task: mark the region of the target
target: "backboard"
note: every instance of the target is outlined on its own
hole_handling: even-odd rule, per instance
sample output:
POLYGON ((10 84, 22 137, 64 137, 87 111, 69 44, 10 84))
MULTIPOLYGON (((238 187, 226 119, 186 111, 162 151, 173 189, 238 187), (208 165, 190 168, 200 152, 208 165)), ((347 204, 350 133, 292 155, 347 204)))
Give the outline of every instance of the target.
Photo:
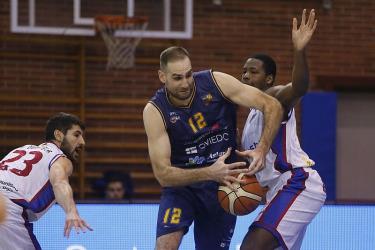
POLYGON ((124 15, 129 17, 138 16, 147 16, 149 19, 148 29, 144 31, 140 30, 126 31, 115 35, 121 36, 149 38, 161 38, 188 39, 192 38, 193 20, 193 0, 87 0, 10 0, 10 4, 11 32, 18 33, 46 34, 57 35, 80 36, 95 36, 94 23, 94 17, 100 15, 124 15))

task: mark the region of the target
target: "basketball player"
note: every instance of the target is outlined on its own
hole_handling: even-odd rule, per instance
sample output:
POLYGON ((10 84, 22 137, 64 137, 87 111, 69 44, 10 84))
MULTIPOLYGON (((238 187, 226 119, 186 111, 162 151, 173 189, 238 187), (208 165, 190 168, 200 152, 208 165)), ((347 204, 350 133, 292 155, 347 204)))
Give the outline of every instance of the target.
POLYGON ((263 164, 265 155, 268 150, 282 117, 282 109, 280 104, 273 98, 252 87, 243 84, 233 77, 224 73, 209 70, 198 72, 193 72, 188 52, 184 48, 178 47, 170 47, 162 52, 160 56, 160 68, 158 72, 160 81, 164 83, 164 87, 158 90, 155 95, 145 107, 143 115, 144 123, 148 139, 149 154, 155 176, 163 188, 159 209, 157 224, 156 249, 163 250, 178 249, 183 235, 188 231, 190 224, 194 223, 196 249, 205 250, 228 249, 235 225, 236 217, 225 212, 221 207, 217 199, 217 193, 218 183, 223 183, 232 188, 232 182, 239 182, 231 175, 248 172, 247 168, 243 169, 236 169, 245 166, 245 162, 236 162, 236 156, 231 149, 236 149, 236 104, 248 107, 256 108, 263 111, 266 125, 257 150, 251 152, 253 160, 249 168, 257 168, 263 164))
MULTIPOLYGON (((307 91, 309 82, 308 68, 305 56, 305 49, 311 38, 316 28, 315 11, 312 9, 306 21, 306 9, 302 14, 302 20, 299 28, 297 28, 297 19, 293 19, 292 39, 294 51, 294 64, 292 78, 292 82, 286 85, 273 86, 276 73, 276 65, 273 59, 266 55, 259 54, 249 58, 243 67, 242 82, 248 85, 254 86, 279 100, 284 109, 284 117, 279 131, 266 157, 264 168, 255 173, 260 185, 268 187, 265 206, 250 227, 241 245, 241 250, 268 249, 300 249, 307 226, 319 211, 324 203, 326 196, 320 176, 313 168, 314 163, 300 147, 296 131, 296 123, 294 106, 297 102, 307 91)), ((259 146, 259 140, 263 126, 263 115, 261 110, 251 109, 245 125, 242 137, 242 148, 248 151, 238 153, 245 158, 250 151, 259 146)))
POLYGON ((79 216, 73 197, 72 190, 69 184, 68 179, 72 172, 73 168, 72 162, 77 161, 80 153, 83 149, 85 143, 83 137, 84 126, 78 118, 72 115, 64 113, 59 113, 48 120, 45 133, 46 142, 37 146, 35 145, 27 145, 14 149, 0 161, 0 192, 4 195, 7 209, 7 217, 4 223, 0 225, 0 249, 4 250, 15 249, 42 249, 33 233, 33 225, 31 222, 39 219, 56 201, 63 207, 66 216, 64 230, 64 235, 68 238, 72 227, 77 233, 92 230, 88 224, 79 216))

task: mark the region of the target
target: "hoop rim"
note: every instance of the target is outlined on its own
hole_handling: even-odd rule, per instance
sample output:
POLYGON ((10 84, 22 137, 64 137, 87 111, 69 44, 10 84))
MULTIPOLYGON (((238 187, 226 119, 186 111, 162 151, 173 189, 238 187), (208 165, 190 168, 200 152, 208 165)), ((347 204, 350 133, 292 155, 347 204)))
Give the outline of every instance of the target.
POLYGON ((108 25, 112 25, 131 24, 143 24, 148 22, 148 17, 146 16, 138 16, 130 17, 119 15, 97 15, 99 16, 95 16, 94 21, 95 19, 95 24, 99 23, 103 23, 108 25))

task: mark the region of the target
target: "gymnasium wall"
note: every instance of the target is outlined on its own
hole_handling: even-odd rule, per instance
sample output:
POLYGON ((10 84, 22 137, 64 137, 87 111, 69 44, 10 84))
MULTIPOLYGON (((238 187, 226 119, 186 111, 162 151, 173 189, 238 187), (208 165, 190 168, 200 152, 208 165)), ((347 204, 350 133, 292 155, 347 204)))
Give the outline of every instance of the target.
POLYGON ((375 202, 375 194, 371 191, 375 189, 375 184, 373 180, 375 175, 375 164, 372 158, 375 147, 375 117, 374 113, 375 107, 375 93, 369 93, 361 94, 355 93, 342 93, 338 95, 337 114, 337 194, 336 199, 343 201, 352 201, 357 200, 375 202))
MULTIPOLYGON (((283 1, 273 0, 256 1, 240 0, 223 0, 221 5, 214 5, 212 0, 194 1, 193 38, 188 40, 166 39, 143 39, 136 50, 136 65, 133 69, 105 71, 107 53, 101 37, 64 36, 10 33, 10 0, 0 1, 0 156, 19 144, 40 142, 43 135, 42 130, 46 117, 55 112, 62 111, 76 113, 88 124, 86 153, 73 177, 72 183, 79 198, 95 197, 89 184, 105 169, 118 169, 131 172, 136 181, 136 196, 148 198, 158 198, 159 188, 152 175, 148 159, 146 140, 142 125, 141 114, 143 106, 156 89, 161 86, 157 78, 158 56, 163 49, 172 45, 185 46, 191 53, 194 70, 210 68, 229 73, 237 77, 241 75, 243 61, 254 52, 265 52, 274 57, 278 65, 277 83, 285 83, 290 81, 292 66, 291 23, 293 16, 299 17, 303 8, 316 8, 318 23, 318 28, 308 50, 312 89, 339 89, 343 79, 356 79, 345 83, 346 88, 356 88, 364 82, 372 84, 375 77, 375 38, 373 29, 375 2, 370 0, 334 0, 330 9, 325 9, 321 0, 296 1, 292 0, 283 1)), ((66 22, 74 14, 69 10, 72 0, 51 1, 43 0, 45 8, 37 11, 40 24, 56 24, 66 22), (53 18, 46 18, 46 13, 54 13, 53 18)), ((118 1, 107 1, 105 7, 100 0, 83 1, 86 12, 101 10, 115 13, 123 10, 118 1)), ((137 0, 144 9, 136 10, 138 15, 160 16, 160 9, 153 1, 137 0)), ((28 1, 19 1, 21 23, 25 23, 27 19, 28 1)), ((239 114, 241 127, 247 111, 242 109, 239 114)))
MULTIPOLYGON (((90 56, 106 56, 105 46, 99 37, 83 37, 13 34, 9 32, 10 18, 9 13, 10 1, 6 0, 0 2, 1 53, 2 82, 0 86, 2 93, 20 93, 26 90, 30 93, 60 93, 67 96, 73 96, 77 94, 75 87, 79 73, 77 67, 81 46, 85 47, 87 60, 85 71, 86 83, 89 87, 86 94, 109 96, 149 97, 159 85, 156 75, 158 55, 163 48, 176 44, 184 46, 191 52, 195 70, 212 68, 238 76, 241 74, 241 67, 246 57, 252 53, 262 51, 270 54, 276 59, 278 66, 277 82, 284 83, 290 80, 292 63, 291 30, 291 20, 293 16, 299 16, 303 8, 316 8, 318 23, 318 28, 309 47, 308 54, 312 84, 316 83, 316 79, 322 76, 375 76, 375 54, 373 30, 375 3, 369 0, 340 0, 332 1, 332 8, 328 10, 323 8, 322 0, 297 1, 293 0, 283 1, 272 0, 260 1, 234 0, 229 1, 223 0, 221 5, 214 5, 211 0, 194 1, 193 38, 189 40, 143 39, 137 52, 137 67, 131 70, 108 72, 104 69, 105 61, 100 58, 90 58, 90 56), (16 52, 25 55, 17 58, 5 53, 16 52), (72 57, 66 58, 58 58, 63 55, 72 57), (49 54, 52 58, 41 58, 49 54), (32 57, 39 54, 39 59, 32 57)), ((50 9, 37 9, 42 23, 55 23, 62 22, 73 14, 67 10, 72 1, 65 0, 50 2, 50 9), (43 12, 55 13, 52 20, 43 20, 43 12)), ((124 10, 116 0, 104 6, 99 0, 85 1, 88 9, 103 8, 103 13, 115 10, 118 12, 124 10)), ((26 13, 27 1, 20 1, 20 8, 24 9, 22 13, 26 13)), ((144 12, 151 15, 156 15, 146 8, 144 12)), ((25 15, 20 22, 29 17, 25 15)))

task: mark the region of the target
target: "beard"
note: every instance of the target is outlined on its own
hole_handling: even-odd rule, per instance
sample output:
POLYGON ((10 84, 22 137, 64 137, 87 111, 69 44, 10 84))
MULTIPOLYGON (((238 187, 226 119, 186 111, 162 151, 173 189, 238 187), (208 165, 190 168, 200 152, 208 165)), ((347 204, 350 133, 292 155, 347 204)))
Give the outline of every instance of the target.
POLYGON ((182 92, 174 92, 170 91, 167 89, 166 89, 169 96, 175 99, 180 101, 184 101, 190 99, 192 95, 193 91, 193 89, 192 87, 188 89, 185 89, 187 90, 181 93, 182 92))
POLYGON ((182 101, 188 100, 191 96, 191 91, 188 92, 190 93, 186 93, 185 95, 180 94, 176 94, 169 92, 169 95, 173 97, 175 99, 182 101))
POLYGON ((75 152, 65 138, 64 138, 61 144, 60 148, 62 152, 66 155, 68 159, 72 161, 73 163, 77 163, 78 161, 78 157, 75 156, 74 153, 75 152))

